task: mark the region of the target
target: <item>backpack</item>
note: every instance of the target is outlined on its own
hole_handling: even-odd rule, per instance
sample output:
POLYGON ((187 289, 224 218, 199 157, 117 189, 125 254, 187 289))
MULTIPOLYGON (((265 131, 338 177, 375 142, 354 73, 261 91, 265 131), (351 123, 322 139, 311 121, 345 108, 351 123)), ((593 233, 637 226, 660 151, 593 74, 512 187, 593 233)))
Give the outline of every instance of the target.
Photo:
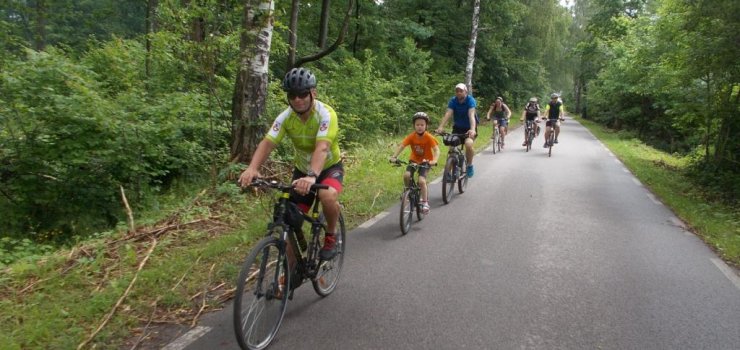
POLYGON ((537 103, 535 103, 529 102, 525 108, 527 113, 532 114, 537 114, 537 113, 539 110, 540 109, 537 103))

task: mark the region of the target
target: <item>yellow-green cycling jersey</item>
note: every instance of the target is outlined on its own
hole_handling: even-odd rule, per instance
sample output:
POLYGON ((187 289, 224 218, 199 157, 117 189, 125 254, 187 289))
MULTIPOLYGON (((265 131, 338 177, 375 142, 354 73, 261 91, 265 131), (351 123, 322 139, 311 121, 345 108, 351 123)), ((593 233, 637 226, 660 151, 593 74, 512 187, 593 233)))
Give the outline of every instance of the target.
POLYGON ((337 116, 333 108, 324 103, 316 100, 310 118, 304 123, 296 113, 290 108, 279 114, 265 138, 278 145, 286 135, 293 143, 295 152, 294 165, 299 171, 307 173, 317 141, 327 141, 331 144, 323 169, 326 169, 340 161, 340 151, 338 143, 338 123, 337 116))

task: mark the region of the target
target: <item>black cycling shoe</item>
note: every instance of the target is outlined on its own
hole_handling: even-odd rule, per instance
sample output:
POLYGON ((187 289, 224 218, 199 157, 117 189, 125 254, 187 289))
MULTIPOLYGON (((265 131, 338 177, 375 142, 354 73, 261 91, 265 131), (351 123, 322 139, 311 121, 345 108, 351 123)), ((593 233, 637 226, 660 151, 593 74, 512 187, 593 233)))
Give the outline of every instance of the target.
POLYGON ((557 144, 558 142, 558 141, 556 138, 554 141, 554 144, 557 144))

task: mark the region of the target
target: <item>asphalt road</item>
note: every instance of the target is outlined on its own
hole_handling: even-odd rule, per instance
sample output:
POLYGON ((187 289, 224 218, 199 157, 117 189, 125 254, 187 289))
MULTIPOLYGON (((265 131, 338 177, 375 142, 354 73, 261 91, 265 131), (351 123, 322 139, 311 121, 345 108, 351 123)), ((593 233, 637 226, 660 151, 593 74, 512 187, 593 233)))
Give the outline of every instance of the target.
MULTIPOLYGON (((475 157, 476 173, 465 192, 448 205, 443 204, 439 182, 430 186, 431 213, 405 236, 400 235, 397 206, 388 209, 388 215, 349 232, 347 254, 339 288, 327 298, 319 298, 309 285, 299 288, 289 305, 282 327, 269 349, 740 349, 740 280, 736 271, 726 266, 665 207, 597 140, 576 121, 567 120, 551 159, 546 156, 541 134, 532 152, 524 152, 521 129, 511 131, 505 151, 492 155, 490 148, 475 157)), ((229 304, 225 310, 205 316, 197 328, 170 343, 166 349, 237 349, 231 319, 231 309, 229 304)))

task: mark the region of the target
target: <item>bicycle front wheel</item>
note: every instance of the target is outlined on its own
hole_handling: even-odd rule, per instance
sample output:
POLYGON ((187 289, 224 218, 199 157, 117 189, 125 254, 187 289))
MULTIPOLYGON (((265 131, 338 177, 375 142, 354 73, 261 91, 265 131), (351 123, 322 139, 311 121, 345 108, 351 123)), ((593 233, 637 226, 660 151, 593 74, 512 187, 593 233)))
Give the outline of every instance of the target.
POLYGON ((401 232, 403 235, 407 234, 410 228, 415 204, 411 197, 411 190, 407 189, 401 194, 400 217, 400 224, 401 232))
POLYGON ((554 144, 554 129, 551 133, 551 135, 549 138, 548 153, 548 157, 551 157, 554 144))
POLYGON ((424 217, 425 215, 423 211, 422 205, 420 201, 421 200, 421 196, 420 189, 416 189, 413 196, 414 198, 413 203, 414 201, 414 206, 416 210, 416 214, 418 221, 421 221, 424 217))
POLYGON ((460 166, 461 171, 464 174, 457 179, 458 191, 461 194, 465 192, 468 182, 468 176, 466 175, 466 171, 467 170, 460 166))
POLYGON ((500 135, 498 128, 494 126, 494 134, 493 138, 492 147, 493 154, 495 154, 497 152, 497 148, 499 143, 500 135))
POLYGON ((445 167, 443 178, 442 187, 442 194, 443 202, 446 204, 450 203, 454 194, 454 188, 457 181, 457 176, 460 174, 455 174, 457 167, 456 160, 454 155, 450 155, 447 160, 445 167))
POLYGON ((243 349, 263 349, 267 347, 276 335, 281 324, 286 309, 288 297, 288 291, 286 287, 290 282, 290 276, 288 272, 288 264, 284 248, 281 248, 280 240, 274 237, 266 237, 257 243, 245 261, 237 281, 237 287, 234 302, 234 327, 239 346, 243 349))
MULTIPOLYGON (((345 222, 342 214, 340 212, 337 231, 335 234, 335 243, 337 250, 337 254, 333 259, 326 261, 321 261, 316 274, 315 278, 312 279, 312 284, 314 289, 317 294, 323 297, 327 296, 333 292, 337 287, 341 271, 346 250, 346 231, 345 222)), ((323 228, 321 232, 325 232, 323 228)))

